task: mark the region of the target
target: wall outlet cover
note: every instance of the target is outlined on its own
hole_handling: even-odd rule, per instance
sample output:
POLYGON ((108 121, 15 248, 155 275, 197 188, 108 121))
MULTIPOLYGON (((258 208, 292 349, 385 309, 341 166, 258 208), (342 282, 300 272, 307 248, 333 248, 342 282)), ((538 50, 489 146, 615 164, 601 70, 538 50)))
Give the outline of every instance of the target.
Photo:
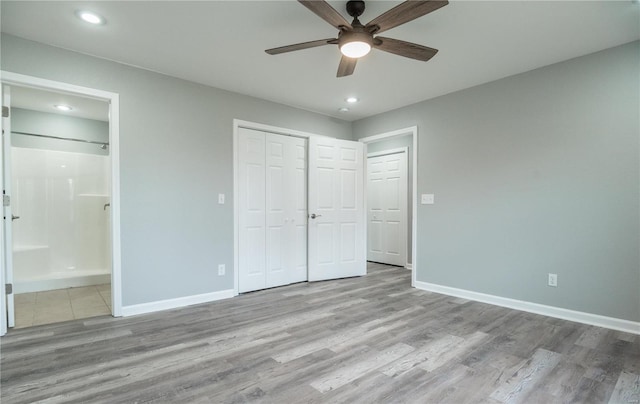
POLYGON ((221 276, 225 275, 226 269, 226 268, 225 264, 219 264, 218 267, 218 275, 221 276))
POLYGON ((433 194, 421 194, 421 204, 434 204, 435 200, 435 195, 433 194))

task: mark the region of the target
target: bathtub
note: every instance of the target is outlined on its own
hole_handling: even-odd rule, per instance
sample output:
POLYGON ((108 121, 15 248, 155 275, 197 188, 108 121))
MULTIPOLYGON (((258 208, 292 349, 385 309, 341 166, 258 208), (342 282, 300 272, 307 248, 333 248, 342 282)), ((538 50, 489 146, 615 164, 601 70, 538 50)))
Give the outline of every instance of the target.
POLYGON ((111 281, 111 268, 87 269, 68 267, 63 269, 50 267, 50 246, 42 245, 22 245, 13 247, 13 260, 14 276, 13 289, 15 294, 43 291, 47 290, 86 286, 108 283, 111 281))

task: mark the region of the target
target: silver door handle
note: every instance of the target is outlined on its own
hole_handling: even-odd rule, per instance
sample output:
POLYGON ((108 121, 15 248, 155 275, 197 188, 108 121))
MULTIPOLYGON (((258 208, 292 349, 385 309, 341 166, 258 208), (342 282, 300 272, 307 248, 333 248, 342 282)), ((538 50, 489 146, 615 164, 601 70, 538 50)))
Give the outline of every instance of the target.
POLYGON ((312 213, 309 217, 312 219, 314 219, 318 217, 320 217, 323 215, 317 215, 314 213, 312 213))
POLYGON ((20 216, 18 216, 12 215, 12 221, 20 218, 20 216))

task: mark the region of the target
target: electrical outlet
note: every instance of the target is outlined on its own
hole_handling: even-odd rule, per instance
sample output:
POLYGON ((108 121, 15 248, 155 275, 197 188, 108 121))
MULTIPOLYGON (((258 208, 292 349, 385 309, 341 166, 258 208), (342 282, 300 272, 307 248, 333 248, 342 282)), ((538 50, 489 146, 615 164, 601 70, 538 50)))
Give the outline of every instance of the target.
POLYGON ((218 267, 218 275, 221 276, 225 275, 226 269, 226 268, 225 264, 219 264, 218 267))
POLYGON ((555 287, 557 287, 557 274, 548 273, 548 286, 555 287))
POLYGON ((225 194, 221 194, 223 193, 219 194, 218 195, 218 204, 224 204, 225 202, 225 194))

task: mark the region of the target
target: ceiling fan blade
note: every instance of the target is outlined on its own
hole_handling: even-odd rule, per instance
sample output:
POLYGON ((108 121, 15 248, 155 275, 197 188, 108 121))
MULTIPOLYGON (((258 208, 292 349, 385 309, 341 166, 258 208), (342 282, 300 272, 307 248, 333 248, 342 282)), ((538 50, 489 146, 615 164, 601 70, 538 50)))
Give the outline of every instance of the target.
POLYGON ((381 37, 376 37, 376 41, 374 43, 374 48, 391 53, 409 58, 416 59, 422 61, 427 61, 433 57, 438 51, 438 50, 421 45, 404 41, 391 38, 381 37), (377 40, 383 41, 380 44, 377 40))
POLYGON ((351 28, 351 24, 337 11, 330 5, 326 1, 316 0, 297 0, 302 4, 318 16, 336 28, 340 30, 342 27, 351 28))
POLYGON ((390 29, 413 20, 438 9, 448 4, 448 1, 424 0, 408 0, 395 7, 379 16, 367 24, 366 27, 370 32, 379 33, 390 29))
POLYGON ((354 71, 357 63, 358 58, 350 58, 342 55, 339 65, 337 73, 337 77, 342 77, 351 75, 354 71))
POLYGON ((274 55, 294 51, 306 49, 325 45, 335 43, 337 43, 335 38, 329 38, 320 40, 312 41, 285 46, 264 50, 267 54, 274 55))

